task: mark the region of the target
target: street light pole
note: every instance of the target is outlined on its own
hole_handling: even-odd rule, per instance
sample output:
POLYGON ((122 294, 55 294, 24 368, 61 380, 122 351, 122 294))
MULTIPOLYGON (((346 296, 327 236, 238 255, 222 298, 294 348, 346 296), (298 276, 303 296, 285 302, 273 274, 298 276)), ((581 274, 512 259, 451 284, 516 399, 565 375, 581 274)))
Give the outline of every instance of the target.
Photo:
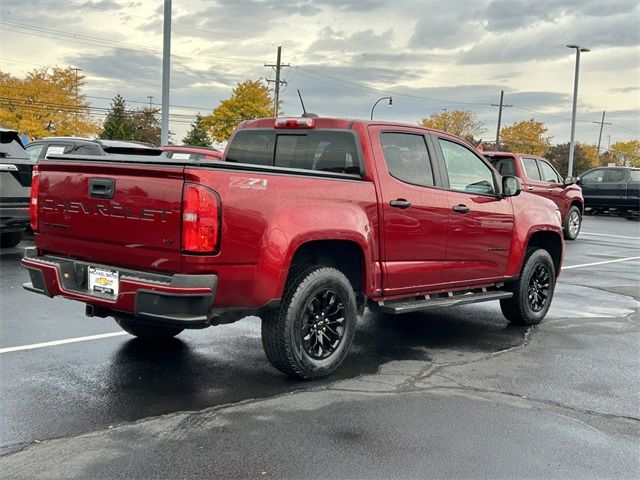
POLYGON ((579 76, 580 56, 581 52, 589 52, 591 49, 581 46, 572 44, 566 46, 569 48, 574 48, 576 51, 576 59, 574 81, 573 103, 572 114, 571 130, 568 169, 567 177, 571 177, 573 172, 575 138, 575 128, 577 104, 578 82, 579 76))
POLYGON ((372 108, 371 111, 370 119, 373 120, 374 109, 378 103, 384 100, 389 100, 389 101, 388 105, 391 106, 393 105, 392 101, 392 97, 383 97, 379 99, 374 103, 372 108))
POLYGON ((170 61, 171 39, 171 16, 172 4, 171 0, 164 0, 164 13, 163 44, 162 80, 161 121, 161 145, 168 145, 169 128, 168 124, 169 116, 170 75, 170 61))

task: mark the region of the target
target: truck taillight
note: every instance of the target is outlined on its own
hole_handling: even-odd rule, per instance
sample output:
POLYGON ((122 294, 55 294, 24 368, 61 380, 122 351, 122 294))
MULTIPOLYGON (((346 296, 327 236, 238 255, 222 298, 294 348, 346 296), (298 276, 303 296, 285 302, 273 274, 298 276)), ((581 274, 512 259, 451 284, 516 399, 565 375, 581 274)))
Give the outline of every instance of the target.
POLYGON ((201 185, 187 183, 184 188, 183 199, 182 230, 182 251, 198 253, 214 253, 219 249, 220 227, 220 203, 218 195, 213 191, 201 185))
POLYGON ((29 211, 30 215, 30 224, 31 228, 35 233, 38 229, 38 199, 40 178, 39 174, 39 170, 37 166, 34 166, 32 170, 32 176, 30 196, 30 207, 29 211))

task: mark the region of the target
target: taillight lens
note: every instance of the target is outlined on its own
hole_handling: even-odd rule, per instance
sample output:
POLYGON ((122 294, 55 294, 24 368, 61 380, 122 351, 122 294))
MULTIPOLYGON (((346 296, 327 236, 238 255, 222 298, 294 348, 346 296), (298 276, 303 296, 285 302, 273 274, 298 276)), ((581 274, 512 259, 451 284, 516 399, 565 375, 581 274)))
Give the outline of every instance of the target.
POLYGON ((34 166, 32 172, 32 177, 30 195, 30 224, 31 228, 34 232, 38 230, 38 199, 40 178, 39 174, 39 170, 37 166, 34 166))
POLYGON ((182 249, 187 252, 206 253, 213 253, 217 251, 219 246, 220 226, 220 207, 218 195, 213 191, 200 185, 186 183, 184 188, 182 224, 182 249))

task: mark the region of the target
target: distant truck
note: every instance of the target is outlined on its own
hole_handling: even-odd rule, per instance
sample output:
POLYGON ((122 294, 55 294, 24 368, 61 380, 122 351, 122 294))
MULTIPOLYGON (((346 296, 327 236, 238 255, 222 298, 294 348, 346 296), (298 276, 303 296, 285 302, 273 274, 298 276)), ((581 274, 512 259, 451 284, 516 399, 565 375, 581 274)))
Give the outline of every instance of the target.
POLYGON ((29 225, 30 190, 32 175, 32 168, 35 163, 27 155, 17 131, 0 127, 0 247, 5 248, 16 246, 22 240, 24 232, 29 225))
POLYGON ((598 167, 579 175, 577 182, 581 187, 587 208, 595 213, 610 209, 615 209, 624 213, 633 213, 637 215, 640 211, 640 169, 629 167, 598 167))
POLYGON ((262 318, 262 341, 268 359, 281 372, 304 379, 321 377, 334 371, 346 356, 356 330, 356 318, 367 307, 390 315, 499 299, 503 314, 511 323, 529 325, 541 322, 550 307, 564 252, 560 213, 553 202, 521 191, 518 178, 501 175, 465 141, 442 132, 404 124, 328 118, 270 118, 243 122, 233 134, 222 162, 133 156, 113 158, 52 154, 40 163, 34 177, 31 224, 35 234, 35 248, 26 249, 22 263, 32 278, 25 289, 52 297, 60 296, 86 303, 87 316, 113 317, 124 330, 143 339, 160 340, 175 336, 186 328, 200 328, 234 322, 252 314, 262 318))
POLYGON ((575 240, 579 235, 585 203, 582 190, 575 183, 573 178, 563 179, 553 166, 545 159, 538 156, 519 153, 495 152, 482 152, 485 156, 502 175, 516 175, 522 182, 522 188, 526 191, 552 200, 561 212, 564 238, 568 240, 575 240))

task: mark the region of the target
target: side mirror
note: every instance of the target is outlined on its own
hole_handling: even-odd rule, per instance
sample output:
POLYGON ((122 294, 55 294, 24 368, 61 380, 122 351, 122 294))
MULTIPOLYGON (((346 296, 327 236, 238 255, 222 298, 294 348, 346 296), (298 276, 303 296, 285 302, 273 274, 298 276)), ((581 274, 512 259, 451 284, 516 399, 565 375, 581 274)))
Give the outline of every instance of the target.
POLYGON ((503 176, 502 179, 502 187, 503 197, 510 197, 519 195, 521 191, 521 182, 519 178, 514 176, 503 176))
POLYGON ((566 177, 563 182, 564 187, 565 186, 568 186, 578 182, 579 180, 579 176, 578 178, 570 177, 566 177))

